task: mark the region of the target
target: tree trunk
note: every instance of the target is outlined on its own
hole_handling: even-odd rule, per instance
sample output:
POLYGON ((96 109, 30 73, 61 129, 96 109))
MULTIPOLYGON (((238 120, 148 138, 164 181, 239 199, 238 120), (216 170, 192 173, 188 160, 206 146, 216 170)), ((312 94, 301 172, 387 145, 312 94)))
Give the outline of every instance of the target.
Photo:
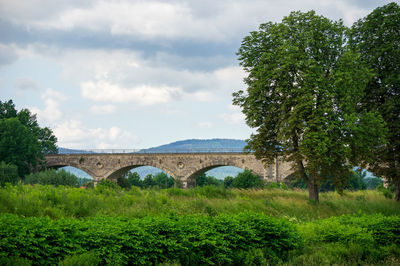
POLYGON ((395 201, 400 202, 400 179, 399 181, 395 183, 395 201))
POLYGON ((308 184, 307 182, 309 194, 309 200, 313 201, 318 204, 319 202, 319 186, 316 181, 315 178, 310 177, 309 180, 308 184))

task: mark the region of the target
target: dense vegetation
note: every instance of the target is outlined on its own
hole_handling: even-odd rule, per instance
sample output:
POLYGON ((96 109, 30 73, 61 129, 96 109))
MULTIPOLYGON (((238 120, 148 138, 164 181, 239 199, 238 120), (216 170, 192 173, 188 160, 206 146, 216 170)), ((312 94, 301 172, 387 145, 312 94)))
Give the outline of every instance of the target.
POLYGON ((353 50, 359 51, 362 59, 369 65, 372 70, 373 74, 368 81, 363 99, 361 103, 361 110, 367 110, 374 111, 380 114, 386 123, 388 133, 386 137, 387 142, 378 149, 373 151, 376 155, 370 166, 371 170, 378 176, 383 176, 391 182, 395 187, 395 199, 400 202, 400 73, 400 10, 400 6, 394 2, 381 7, 377 8, 370 14, 356 22, 352 27, 350 43, 353 50))
POLYGON ((100 184, 95 189, 88 189, 34 185, 18 185, 14 186, 8 185, 0 190, 0 213, 10 213, 27 217, 36 216, 34 217, 48 216, 54 219, 58 219, 66 217, 77 218, 99 216, 122 216, 134 218, 172 214, 179 215, 203 214, 201 215, 237 214, 247 211, 253 211, 259 213, 267 213, 275 217, 285 217, 289 219, 293 218, 297 221, 304 222, 346 214, 354 213, 359 210, 367 214, 381 213, 385 215, 400 214, 400 209, 395 202, 384 196, 382 192, 371 190, 352 192, 345 192, 342 197, 335 192, 321 193, 321 204, 316 206, 309 202, 305 191, 301 190, 267 189, 252 190, 234 189, 226 189, 222 187, 199 187, 192 189, 184 189, 172 188, 160 190, 156 189, 143 189, 133 188, 129 190, 123 190, 117 187, 113 188, 100 184))
MULTIPOLYGON (((27 175, 24 181, 28 185, 7 183, 0 190, 0 264, 11 265, 98 265, 104 264, 125 265, 160 264, 199 265, 234 265, 307 264, 315 265, 336 263, 343 264, 398 264, 400 251, 399 242, 400 210, 397 203, 391 200, 391 192, 381 187, 380 191, 366 190, 365 173, 354 172, 348 188, 362 190, 355 192, 346 191, 342 196, 334 192, 322 193, 322 204, 316 205, 309 201, 305 191, 289 189, 295 184, 265 183, 250 171, 245 171, 234 177, 228 177, 221 181, 205 174, 197 178, 197 188, 180 189, 170 176, 162 173, 141 180, 137 173, 130 173, 113 181, 107 179, 102 181, 95 187, 86 184, 85 188, 77 188, 84 181, 65 171, 48 170, 27 175)), ((328 181, 324 186, 329 190, 335 189, 328 181)))
POLYGON ((61 257, 72 254, 77 254, 93 251, 98 258, 99 263, 130 264, 139 265, 170 262, 177 262, 184 265, 224 264, 244 264, 248 256, 249 251, 260 249, 267 259, 278 260, 287 258, 288 252, 300 246, 300 238, 295 226, 286 221, 269 217, 265 215, 247 213, 233 216, 220 215, 215 217, 197 216, 175 216, 139 219, 113 218, 98 217, 93 219, 82 220, 62 219, 53 221, 47 218, 31 218, 27 219, 9 215, 0 216, 0 235, 4 244, 0 246, 0 256, 4 257, 11 256, 24 257, 34 261, 38 265, 49 265, 57 263, 61 257), (37 239, 35 235, 42 235, 37 239))
POLYGON ((242 265, 278 263, 318 265, 333 263, 399 264, 400 209, 397 203, 385 197, 381 192, 368 190, 355 192, 345 192, 342 196, 334 192, 321 193, 321 204, 316 205, 308 200, 307 192, 302 190, 266 189, 251 190, 237 189, 226 189, 222 186, 208 186, 185 190, 176 188, 162 189, 141 189, 133 187, 129 190, 123 190, 114 183, 115 187, 100 184, 92 189, 86 189, 47 185, 7 185, 0 190, 0 263, 4 262, 51 264, 61 261, 71 265, 85 258, 94 263, 137 264, 149 262, 187 264, 238 264, 242 265))

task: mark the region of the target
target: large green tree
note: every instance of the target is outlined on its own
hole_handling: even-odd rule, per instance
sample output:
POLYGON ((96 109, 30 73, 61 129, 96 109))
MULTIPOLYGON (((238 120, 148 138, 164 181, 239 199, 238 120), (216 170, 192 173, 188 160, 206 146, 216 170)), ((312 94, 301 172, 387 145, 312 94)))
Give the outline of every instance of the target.
POLYGON ((46 127, 42 128, 39 126, 35 115, 31 114, 28 109, 22 109, 21 111, 17 111, 13 102, 10 100, 5 102, 0 101, 0 161, 13 164, 18 166, 18 172, 21 178, 22 177, 32 171, 42 167, 44 163, 44 154, 57 152, 56 142, 57 140, 50 129, 46 127))
POLYGON ((16 165, 18 168, 18 172, 20 177, 24 176, 34 169, 39 164, 40 156, 40 146, 36 137, 16 118, 9 118, 7 119, 0 119, 0 160, 9 163, 16 165))
POLYGON ((258 31, 251 32, 243 41, 238 53, 240 64, 249 75, 244 79, 247 86, 246 91, 239 91, 234 93, 233 103, 241 107, 248 125, 258 131, 248 139, 247 149, 254 152, 256 157, 270 164, 278 156, 293 163, 296 176, 303 179, 307 183, 310 199, 319 202, 319 185, 330 176, 339 192, 347 184, 352 165, 370 162, 370 150, 379 145, 384 134, 382 120, 374 112, 359 112, 358 104, 363 96, 363 90, 371 74, 369 70, 362 62, 359 55, 347 48, 346 28, 341 21, 332 21, 324 17, 316 15, 314 10, 306 13, 293 12, 279 23, 270 23, 261 24, 258 31))
POLYGON ((351 43, 354 50, 360 51, 361 57, 369 66, 373 71, 373 75, 369 80, 362 103, 362 108, 379 112, 385 121, 388 131, 387 140, 387 144, 376 150, 374 163, 370 164, 370 169, 375 175, 384 177, 396 186, 395 199, 400 202, 400 6, 395 3, 391 3, 376 9, 366 17, 358 21, 353 25, 351 33, 351 43))

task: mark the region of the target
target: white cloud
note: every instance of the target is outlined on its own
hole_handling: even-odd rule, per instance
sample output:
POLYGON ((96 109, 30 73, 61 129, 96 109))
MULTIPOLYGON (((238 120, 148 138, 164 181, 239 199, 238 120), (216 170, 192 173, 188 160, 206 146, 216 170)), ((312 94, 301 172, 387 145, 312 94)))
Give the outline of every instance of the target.
POLYGON ((82 92, 82 96, 87 99, 90 99, 96 101, 127 102, 132 101, 142 105, 150 105, 162 103, 165 103, 171 100, 174 96, 182 93, 181 89, 167 86, 156 87, 144 85, 132 88, 128 88, 122 87, 117 84, 113 84, 104 80, 96 82, 89 81, 81 84, 82 92))
POLYGON ((124 147, 134 147, 138 142, 138 137, 127 131, 115 126, 108 128, 87 128, 80 120, 67 120, 58 125, 54 130, 54 134, 58 137, 58 144, 60 147, 80 149, 110 149, 124 147))
POLYGON ((209 91, 198 91, 191 93, 187 93, 185 94, 185 98, 191 100, 202 102, 210 102, 215 101, 217 100, 216 95, 209 91))
POLYGON ((60 109, 60 103, 66 100, 67 98, 65 95, 52 89, 47 89, 41 96, 42 100, 44 101, 45 107, 44 109, 40 109, 36 107, 33 107, 29 108, 32 112, 37 114, 38 121, 42 124, 48 125, 49 124, 53 124, 59 120, 62 116, 62 113, 60 109))
POLYGON ((216 70, 214 73, 215 76, 220 88, 224 89, 225 91, 230 92, 236 91, 243 88, 244 85, 243 80, 246 75, 245 71, 240 67, 238 66, 227 66, 227 67, 216 70))
POLYGON ((55 60, 62 65, 62 76, 65 82, 73 82, 81 88, 81 94, 84 98, 99 102, 110 102, 114 103, 133 102, 143 106, 166 103, 173 100, 182 99, 203 102, 208 102, 218 100, 218 92, 229 93, 242 88, 244 73, 239 66, 228 66, 210 71, 202 70, 176 69, 173 63, 152 61, 153 58, 145 58, 135 51, 119 50, 110 51, 100 50, 67 50, 48 58, 55 60), (79 63, 84 60, 85 64, 79 63))
POLYGON ((279 21, 293 10, 308 11, 312 9, 332 19, 344 18, 345 23, 350 25, 357 19, 371 11, 371 6, 386 4, 379 1, 322 0, 285 1, 271 0, 260 0, 248 1, 244 0, 226 1, 218 1, 206 0, 200 1, 178 0, 160 1, 162 0, 136 1, 121 0, 117 1, 91 0, 81 1, 74 0, 70 1, 64 0, 57 1, 47 0, 22 0, 16 1, 0 0, 0 16, 4 19, 29 29, 70 31, 83 29, 95 32, 123 36, 130 36, 141 39, 175 39, 198 40, 217 42, 225 42, 256 29, 260 23, 271 21, 279 21))
POLYGON ((90 107, 90 112, 93 114, 100 115, 107 114, 111 114, 115 112, 116 108, 116 106, 114 105, 107 104, 105 105, 94 105, 90 107))
POLYGON ((13 11, 19 15, 17 19, 10 16, 9 19, 25 24, 38 29, 53 29, 62 30, 87 29, 93 31, 107 31, 114 35, 128 35, 146 38, 153 38, 157 37, 166 38, 170 38, 189 37, 199 39, 199 32, 206 32, 214 38, 220 38, 225 35, 212 21, 206 20, 200 17, 194 17, 191 9, 186 3, 158 1, 108 1, 97 1, 92 5, 83 7, 78 5, 62 8, 56 11, 57 14, 39 16, 39 11, 37 16, 29 16, 25 18, 18 12, 21 12, 20 6, 13 11))
POLYGON ((228 108, 229 112, 225 113, 222 114, 221 117, 224 121, 230 124, 244 124, 245 122, 245 116, 241 111, 240 107, 232 105, 231 104, 228 108))

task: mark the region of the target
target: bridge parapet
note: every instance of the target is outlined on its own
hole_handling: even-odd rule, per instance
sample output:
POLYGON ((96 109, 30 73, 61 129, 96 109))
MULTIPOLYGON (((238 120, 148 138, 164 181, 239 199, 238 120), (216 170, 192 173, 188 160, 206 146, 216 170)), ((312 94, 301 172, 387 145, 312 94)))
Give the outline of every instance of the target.
POLYGON ((203 149, 199 148, 189 149, 159 149, 161 148, 153 149, 148 149, 85 149, 79 150, 63 149, 59 151, 59 154, 185 154, 189 153, 189 154, 212 153, 243 153, 243 149, 233 148, 207 148, 203 149))

